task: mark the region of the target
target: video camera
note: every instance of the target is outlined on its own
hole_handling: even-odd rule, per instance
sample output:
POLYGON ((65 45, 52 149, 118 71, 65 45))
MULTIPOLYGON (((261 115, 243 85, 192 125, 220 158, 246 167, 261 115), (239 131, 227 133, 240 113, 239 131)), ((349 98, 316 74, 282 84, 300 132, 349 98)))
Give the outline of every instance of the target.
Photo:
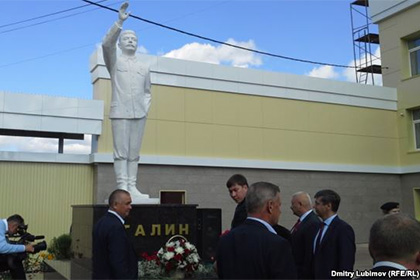
MULTIPOLYGON (((45 238, 43 235, 35 236, 27 232, 28 225, 20 225, 18 228, 17 234, 8 237, 17 238, 19 238, 17 240, 9 241, 12 244, 20 244, 25 245, 36 240, 40 240, 45 238)), ((34 254, 44 250, 46 250, 47 246, 46 240, 32 245, 34 248, 34 254)))

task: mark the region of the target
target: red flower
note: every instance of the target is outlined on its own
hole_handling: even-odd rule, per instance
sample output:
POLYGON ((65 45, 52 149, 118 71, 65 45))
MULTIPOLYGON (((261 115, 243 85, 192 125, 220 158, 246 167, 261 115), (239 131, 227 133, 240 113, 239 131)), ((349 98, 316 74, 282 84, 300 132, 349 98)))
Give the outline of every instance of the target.
POLYGON ((140 254, 143 259, 147 261, 157 260, 158 259, 157 254, 157 252, 153 252, 149 255, 147 252, 144 252, 140 254))
POLYGON ((182 260, 182 255, 180 254, 176 254, 174 257, 175 260, 178 261, 182 260))
POLYGON ((188 264, 186 267, 186 270, 189 271, 193 271, 193 265, 192 264, 188 264))
POLYGON ((149 256, 150 260, 154 260, 158 259, 157 254, 157 252, 154 252, 149 256))
POLYGON ((166 271, 170 271, 172 268, 173 267, 171 262, 167 262, 169 263, 166 263, 165 268, 166 271))
POLYGON ((169 252, 174 252, 175 248, 173 247, 168 247, 167 250, 169 252))

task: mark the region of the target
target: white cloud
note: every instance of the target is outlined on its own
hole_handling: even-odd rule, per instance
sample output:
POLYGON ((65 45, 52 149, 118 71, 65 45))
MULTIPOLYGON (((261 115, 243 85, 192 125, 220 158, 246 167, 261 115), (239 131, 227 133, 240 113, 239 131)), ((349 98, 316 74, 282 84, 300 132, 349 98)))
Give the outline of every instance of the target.
MULTIPOLYGON (((58 153, 58 139, 46 138, 20 137, 12 136, 0 136, 0 151, 36 152, 58 153)), ((90 154, 91 150, 91 135, 85 135, 85 140, 64 140, 64 153, 79 154, 90 154)))
MULTIPOLYGON (((202 44, 196 42, 187 44, 180 48, 169 52, 162 56, 166 57, 197 61, 218 64, 226 64, 238 67, 242 67, 246 68, 250 66, 258 66, 262 64, 261 57, 252 52, 243 50, 225 45, 215 46, 208 44, 202 44)), ((251 49, 256 49, 254 41, 250 40, 246 42, 240 42, 230 39, 225 42, 227 43, 251 49)))
POLYGON ((138 46, 138 47, 136 52, 139 53, 144 54, 148 54, 148 50, 142 45, 138 46))
POLYGON ((64 153, 81 154, 90 154, 91 152, 91 135, 85 135, 84 140, 65 140, 64 143, 64 153))
MULTIPOLYGON (((343 70, 342 74, 346 81, 355 82, 356 82, 356 73, 354 68, 348 68, 344 70, 343 70)), ((372 63, 377 65, 381 65, 381 57, 380 48, 378 47, 373 54, 372 59, 372 63)), ((374 74, 373 77, 375 86, 376 85, 382 86, 382 75, 378 74, 374 74)), ((367 79, 367 84, 372 84, 372 75, 368 72, 367 79)), ((366 56, 362 56, 360 60, 358 62, 359 66, 361 64, 360 61, 362 61, 363 62, 366 58, 366 56)), ((354 60, 347 65, 351 66, 355 66, 354 60)), ((358 74, 359 76, 360 78, 360 74, 358 74)))
MULTIPOLYGON (((343 68, 341 71, 336 67, 328 66, 322 66, 313 68, 310 72, 304 74, 309 76, 329 79, 344 80, 350 82, 356 82, 356 72, 354 68, 354 60, 353 60, 347 64, 353 68, 343 68)), ((372 63, 377 65, 381 65, 380 52, 379 46, 375 51, 372 58, 372 63)), ((374 80, 374 84, 380 86, 382 85, 382 75, 378 74, 374 74, 373 78, 374 80)), ((367 84, 372 84, 372 76, 369 72, 367 75, 367 84)), ((360 61, 362 61, 366 58, 363 55, 362 58, 358 61, 358 65, 361 65, 360 61)), ((359 73, 357 77, 361 77, 359 73)))
POLYGON ((318 67, 312 69, 310 72, 305 74, 306 75, 313 77, 323 78, 330 79, 335 79, 339 77, 340 75, 340 73, 336 72, 334 67, 326 65, 318 67))
MULTIPOLYGON (((346 68, 342 71, 342 75, 346 81, 352 82, 356 82, 356 73, 354 68, 346 68)), ((352 63, 349 63, 349 66, 354 66, 354 62, 350 62, 352 63)))

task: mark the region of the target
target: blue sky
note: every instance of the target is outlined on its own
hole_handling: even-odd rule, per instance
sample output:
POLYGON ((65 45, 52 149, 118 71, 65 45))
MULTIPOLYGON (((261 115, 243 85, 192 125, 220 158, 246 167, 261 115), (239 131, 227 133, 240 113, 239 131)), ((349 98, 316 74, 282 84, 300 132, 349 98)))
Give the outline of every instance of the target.
MULTIPOLYGON (((129 9, 132 14, 184 30, 223 41, 232 40, 237 43, 244 43, 259 50, 287 56, 317 61, 348 65, 353 59, 349 1, 343 0, 320 1, 316 0, 294 0, 288 1, 279 0, 275 1, 131 1, 129 9)), ((91 98, 91 87, 88 65, 89 57, 117 16, 114 12, 90 6, 57 15, 23 23, 0 28, 0 36, 2 52, 0 63, 0 90, 19 92, 91 98), (38 23, 52 20, 42 24, 38 23)), ((217 48, 216 44, 201 40, 158 27, 130 18, 123 27, 135 30, 138 34, 140 43, 151 55, 163 55, 189 44, 195 43, 198 53, 207 43, 217 48)), ((67 9, 84 5, 85 2, 73 0, 61 1, 2 1, 0 3, 0 10, 4 11, 0 20, 0 26, 67 9)), ((300 74, 304 75, 319 66, 263 56, 256 56, 260 64, 247 66, 263 70, 300 74)), ((101 3, 118 9, 121 2, 109 0, 101 3)), ((223 64, 231 65, 231 61, 222 61, 223 64)), ((339 76, 335 78, 346 80, 339 76)), ((342 68, 334 71, 341 72, 342 68)))
MULTIPOLYGON (((134 15, 221 41, 226 41, 267 52, 303 59, 345 65, 352 64, 353 58, 350 11, 350 0, 337 0, 323 1, 319 0, 227 1, 148 1, 132 0, 128 9, 134 15)), ((13 23, 87 4, 80 0, 43 1, 1 0, 0 37, 1 46, 0 73, 0 91, 42 94, 92 99, 92 91, 89 70, 89 58, 111 25, 117 18, 117 14, 111 11, 89 6, 53 16, 18 24, 13 23)), ((139 44, 146 53, 153 55, 162 55, 258 69, 263 70, 316 76, 341 80, 354 80, 354 70, 345 71, 339 68, 326 67, 247 53, 235 50, 158 27, 130 18, 126 22, 124 28, 136 30, 139 38, 139 44)), ((116 9, 121 5, 121 1, 110 0, 100 3, 116 9)))

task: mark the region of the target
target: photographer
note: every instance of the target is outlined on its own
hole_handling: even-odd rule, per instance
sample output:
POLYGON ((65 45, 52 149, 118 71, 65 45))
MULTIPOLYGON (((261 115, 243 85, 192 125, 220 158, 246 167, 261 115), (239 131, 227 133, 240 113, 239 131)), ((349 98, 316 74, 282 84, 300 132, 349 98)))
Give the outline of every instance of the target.
POLYGON ((9 270, 13 279, 26 279, 24 269, 22 263, 22 259, 18 256, 13 253, 30 252, 34 252, 34 247, 30 244, 23 245, 17 244, 10 244, 6 237, 6 233, 11 236, 17 233, 19 228, 24 226, 24 219, 19 215, 16 214, 11 216, 7 219, 0 220, 0 271, 4 271, 9 270))

